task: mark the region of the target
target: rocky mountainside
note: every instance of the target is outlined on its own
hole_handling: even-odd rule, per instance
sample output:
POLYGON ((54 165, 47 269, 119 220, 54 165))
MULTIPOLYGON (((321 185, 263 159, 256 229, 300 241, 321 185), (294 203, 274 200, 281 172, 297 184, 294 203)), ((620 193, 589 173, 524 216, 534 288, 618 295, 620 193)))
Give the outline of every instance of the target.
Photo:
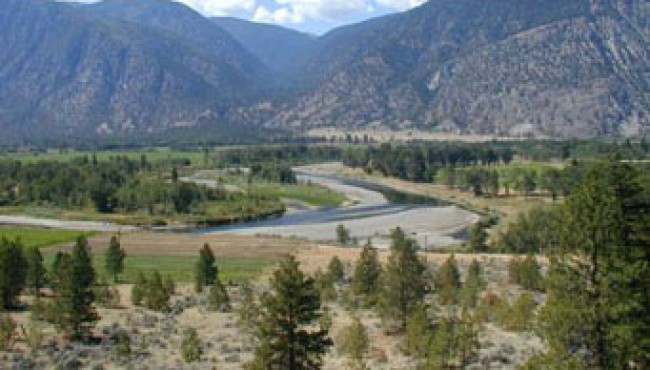
POLYGON ((431 0, 427 4, 408 12, 336 30, 322 37, 303 74, 312 77, 310 90, 281 108, 273 123, 279 125, 327 125, 350 126, 377 124, 399 127, 414 125, 427 126, 448 131, 490 133, 506 135, 592 136, 640 133, 650 125, 650 65, 647 3, 642 0, 593 0, 577 1, 555 0, 431 0))
POLYGON ((565 137, 640 135, 650 130, 650 6, 643 0, 432 0, 413 10, 337 29, 319 38, 280 28, 227 18, 208 19, 181 4, 167 0, 108 0, 88 6, 42 0, 0 0, 0 126, 6 139, 74 137, 136 132, 161 132, 174 128, 253 124, 271 127, 359 126, 420 127, 452 132, 565 137))
POLYGON ((0 126, 5 130, 5 137, 27 138, 37 136, 52 137, 81 136, 136 131, 154 131, 176 126, 192 126, 202 121, 219 121, 219 115, 229 107, 249 101, 251 96, 261 92, 268 71, 259 60, 249 53, 228 34, 203 17, 183 6, 163 0, 112 1, 90 6, 72 6, 67 4, 35 0, 0 0, 0 126))
POLYGON ((271 69, 278 80, 286 80, 287 76, 291 76, 310 53, 316 44, 317 37, 315 36, 273 25, 250 22, 230 17, 216 17, 211 19, 221 28, 229 33, 244 47, 252 53, 267 66, 271 69))

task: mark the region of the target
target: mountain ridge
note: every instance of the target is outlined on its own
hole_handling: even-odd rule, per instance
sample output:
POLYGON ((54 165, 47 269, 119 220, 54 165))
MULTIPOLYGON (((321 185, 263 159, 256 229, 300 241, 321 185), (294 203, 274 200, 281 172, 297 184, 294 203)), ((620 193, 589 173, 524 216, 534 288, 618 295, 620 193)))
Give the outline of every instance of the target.
POLYGON ((98 4, 75 5, 39 0, 1 0, 5 6, 0 10, 0 102, 0 128, 17 139, 38 135, 74 137, 134 132, 159 132, 170 128, 252 124, 274 128, 350 127, 379 126, 398 129, 415 127, 442 132, 554 137, 641 136, 650 131, 649 5, 642 0, 589 0, 570 2, 562 0, 432 0, 411 10, 335 29, 318 38, 280 27, 227 18, 207 19, 184 5, 166 0, 106 0, 98 4))

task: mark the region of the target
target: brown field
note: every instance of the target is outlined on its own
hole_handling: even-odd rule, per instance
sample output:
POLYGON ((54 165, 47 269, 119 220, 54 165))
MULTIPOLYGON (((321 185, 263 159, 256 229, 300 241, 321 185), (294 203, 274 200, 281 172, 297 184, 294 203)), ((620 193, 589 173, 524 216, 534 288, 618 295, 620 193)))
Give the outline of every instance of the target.
MULTIPOLYGON (((209 243, 216 257, 279 257, 293 253, 299 249, 311 249, 311 244, 300 240, 225 234, 196 234, 161 232, 133 232, 120 234, 121 246, 131 255, 195 256, 199 248, 205 243, 209 243)), ((89 238, 89 242, 95 252, 103 252, 108 245, 110 237, 115 234, 104 233, 89 238)), ((58 247, 63 250, 69 248, 68 246, 58 247)))

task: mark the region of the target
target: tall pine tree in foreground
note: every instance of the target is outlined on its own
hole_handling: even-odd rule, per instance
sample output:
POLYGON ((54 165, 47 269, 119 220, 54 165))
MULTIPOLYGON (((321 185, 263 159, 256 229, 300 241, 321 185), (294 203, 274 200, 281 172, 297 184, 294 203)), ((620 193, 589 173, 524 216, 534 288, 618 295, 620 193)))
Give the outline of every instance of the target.
POLYGON ((109 246, 106 252, 105 260, 105 264, 106 272, 113 277, 115 283, 119 282, 118 281, 118 275, 122 273, 124 269, 124 260, 126 255, 125 251, 121 247, 120 241, 116 236, 112 236, 109 243, 109 246))
POLYGON ((379 290, 379 280, 382 272, 382 268, 378 258, 378 252, 369 241, 363 248, 356 264, 352 281, 352 287, 355 294, 364 296, 366 303, 373 303, 379 290))
POLYGON ((38 247, 26 248, 25 255, 27 268, 26 275, 26 284, 33 292, 36 296, 40 294, 40 289, 44 287, 46 279, 46 270, 43 263, 43 257, 38 247))
POLYGON ((547 287, 548 301, 539 314, 540 332, 549 345, 549 353, 535 358, 528 364, 530 368, 563 368, 570 366, 600 369, 647 368, 650 364, 650 276, 650 191, 638 181, 639 175, 630 165, 616 161, 597 166, 587 175, 583 184, 568 198, 564 208, 564 225, 560 237, 560 247, 551 257, 547 287))
POLYGON ((27 265, 23 252, 23 247, 20 240, 10 241, 3 237, 0 241, 0 310, 3 308, 14 308, 18 303, 18 299, 25 283, 25 277, 27 265))
POLYGON ((90 248, 85 237, 80 236, 77 241, 71 254, 65 254, 61 256, 61 261, 58 267, 55 286, 56 294, 52 309, 55 325, 63 331, 74 340, 84 339, 88 334, 94 322, 98 320, 98 316, 93 306, 94 296, 91 288, 95 278, 95 273, 92 263, 90 248))
POLYGON ((382 310, 384 317, 398 321, 402 328, 406 327, 408 316, 414 309, 422 304, 425 296, 427 285, 427 274, 425 262, 418 256, 418 247, 415 241, 406 237, 402 229, 398 228, 392 232, 392 240, 391 251, 385 273, 382 278, 382 310))
POLYGON ((260 345, 255 352, 255 357, 248 367, 252 369, 275 369, 282 370, 317 369, 322 366, 322 358, 332 343, 326 328, 319 328, 315 326, 321 316, 321 304, 319 292, 316 288, 314 279, 306 276, 299 268, 299 264, 293 256, 282 261, 279 268, 274 274, 270 282, 271 286, 271 292, 262 298, 262 311, 260 323, 256 335, 260 345))
POLYGON ((199 260, 196 267, 195 288, 196 292, 202 292, 204 287, 212 285, 217 277, 218 272, 218 268, 216 264, 216 260, 209 244, 205 243, 203 247, 199 252, 199 260))

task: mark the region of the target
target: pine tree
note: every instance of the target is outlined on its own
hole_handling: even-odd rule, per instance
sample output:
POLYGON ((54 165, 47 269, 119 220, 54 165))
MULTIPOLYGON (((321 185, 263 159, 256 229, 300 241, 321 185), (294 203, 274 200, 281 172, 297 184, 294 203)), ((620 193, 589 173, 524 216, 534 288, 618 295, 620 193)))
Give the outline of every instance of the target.
POLYGON ((414 240, 407 238, 401 229, 397 228, 392 233, 392 242, 391 251, 385 273, 382 278, 382 310, 385 317, 395 319, 400 323, 402 328, 406 327, 407 320, 412 310, 416 308, 423 303, 427 287, 427 276, 426 265, 417 254, 418 248, 414 240))
POLYGON ((46 279, 46 270, 43 263, 43 257, 38 247, 26 248, 26 261, 27 265, 26 284, 36 295, 40 295, 40 289, 44 287, 46 279))
POLYGON ((453 254, 452 254, 436 272, 434 278, 434 282, 440 303, 447 305, 456 303, 458 297, 458 293, 461 286, 460 275, 457 263, 453 254))
POLYGON ((508 275, 511 283, 518 284, 524 289, 531 290, 542 291, 544 287, 544 279, 541 272, 541 268, 534 256, 530 255, 523 259, 514 257, 511 260, 508 267, 508 275))
POLYGON ((429 349, 424 367, 426 369, 434 370, 447 368, 453 357, 455 348, 454 325, 451 319, 440 319, 436 325, 429 349))
POLYGON ((341 260, 337 256, 333 256, 329 263, 327 273, 334 283, 342 283, 345 278, 345 272, 343 264, 341 260))
POLYGON ((480 347, 480 344, 478 336, 478 331, 474 322, 475 321, 467 309, 463 309, 460 318, 456 323, 454 333, 456 338, 455 342, 457 347, 456 350, 460 363, 460 368, 465 368, 467 359, 475 355, 478 351, 480 347))
POLYGON ((169 306, 170 295, 164 284, 162 276, 158 271, 154 271, 151 278, 147 279, 147 284, 144 292, 143 301, 143 305, 150 310, 161 311, 169 306))
POLYGON ((350 233, 349 229, 346 228, 343 224, 339 224, 336 228, 336 232, 337 240, 338 241, 340 245, 345 246, 349 244, 352 239, 350 233))
POLYGON ((205 243, 203 247, 199 252, 199 260, 197 264, 196 271, 195 290, 198 292, 202 292, 204 286, 212 285, 217 277, 218 273, 218 268, 216 264, 216 260, 209 244, 205 243))
POLYGON ((545 358, 550 361, 555 358, 564 358, 574 362, 581 362, 591 369, 625 368, 643 368, 650 365, 650 292, 647 288, 650 284, 650 234, 647 229, 650 224, 650 190, 647 183, 643 187, 639 183, 639 173, 628 164, 616 160, 597 166, 587 174, 581 186, 570 195, 565 204, 559 249, 552 256, 547 280, 548 301, 539 314, 540 330, 550 349, 545 358))
POLYGON ((262 310, 261 322, 258 328, 257 335, 260 344, 255 353, 255 357, 250 367, 254 369, 285 369, 290 370, 319 368, 322 363, 322 357, 332 343, 325 328, 315 329, 312 325, 316 323, 321 316, 321 306, 320 297, 313 279, 306 277, 299 268, 299 264, 293 256, 281 262, 279 269, 274 273, 270 282, 271 286, 271 292, 262 298, 262 310))
POLYGON ((357 295, 363 295, 366 303, 372 304, 379 289, 379 282, 382 271, 382 268, 378 258, 377 250, 369 242, 363 247, 358 261, 355 267, 352 283, 353 292, 357 295))
POLYGON ((132 288, 131 293, 131 300, 133 305, 137 306, 141 305, 144 298, 146 288, 148 284, 147 279, 144 273, 140 270, 136 281, 132 288))
POLYGON ((428 352, 432 339, 432 333, 433 335, 431 324, 424 306, 420 306, 412 312, 408 319, 406 329, 406 334, 404 338, 404 346, 407 354, 420 358, 425 358, 428 352))
POLYGON ((485 282, 482 276, 482 269, 478 261, 474 260, 473 261, 468 270, 466 279, 462 286, 462 289, 460 293, 461 303, 467 307, 476 307, 478 299, 478 294, 485 288, 485 282))
POLYGON ((488 238, 488 234, 485 230, 485 226, 480 222, 473 225, 470 231, 470 237, 468 243, 468 247, 471 252, 480 253, 486 252, 488 249, 487 242, 488 238))
POLYGON ((5 238, 0 239, 0 308, 12 308, 17 305, 19 296, 25 284, 27 266, 27 262, 23 254, 23 247, 19 240, 13 241, 9 241, 5 238))
POLYGON ((67 257, 61 257, 61 263, 57 273, 56 294, 52 309, 56 325, 73 339, 82 339, 87 335, 94 322, 98 320, 98 316, 93 307, 94 295, 92 289, 95 275, 88 243, 85 237, 80 236, 77 241, 71 254, 67 257))
POLYGON ((124 260, 126 256, 125 251, 121 247, 119 240, 116 236, 112 236, 109 243, 109 246, 106 252, 105 261, 105 267, 108 274, 113 276, 114 282, 117 283, 118 281, 118 275, 122 273, 124 268, 124 260))

